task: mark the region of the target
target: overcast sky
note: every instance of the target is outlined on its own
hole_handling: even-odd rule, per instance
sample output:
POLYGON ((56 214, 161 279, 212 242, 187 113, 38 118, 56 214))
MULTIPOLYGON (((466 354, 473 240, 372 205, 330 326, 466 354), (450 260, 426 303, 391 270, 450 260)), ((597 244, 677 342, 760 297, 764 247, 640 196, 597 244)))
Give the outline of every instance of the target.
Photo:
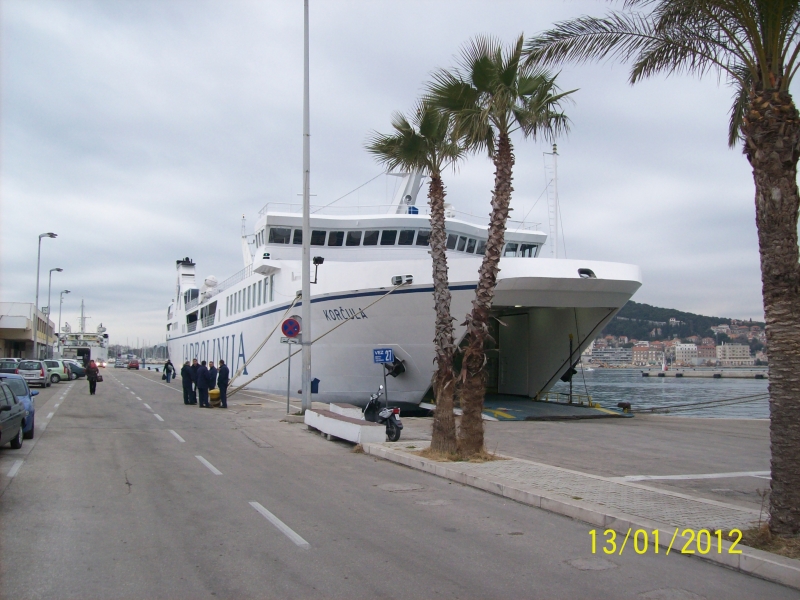
MULTIPOLYGON (((47 304, 47 272, 57 266, 65 271, 53 274, 53 315, 57 319, 58 292, 67 288, 62 317, 76 327, 81 298, 85 299, 90 328, 103 322, 115 343, 164 340, 167 305, 174 290, 176 258, 193 257, 200 277, 214 274, 220 281, 243 267, 239 240, 242 214, 252 228, 259 209, 268 202, 298 202, 302 189, 302 106, 303 0, 79 1, 2 0, 0 170, 0 298, 4 301, 34 301, 38 234, 52 230, 60 237, 42 242, 40 305, 47 304)), ((703 81, 684 77, 658 78, 630 87, 627 66, 617 64, 565 65, 559 75, 561 89, 574 89, 570 134, 559 141, 559 187, 567 257, 635 263, 642 267, 644 283, 634 300, 697 313, 740 318, 763 318, 751 171, 740 149, 727 149, 727 121, 732 92, 712 76, 703 81)), ((362 148, 371 130, 389 131, 392 111, 411 109, 434 68, 451 66, 462 44, 477 34, 491 34, 509 42, 521 33, 533 35, 557 21, 588 13, 602 15, 609 4, 597 1, 424 0, 311 0, 312 203, 325 205, 383 171, 362 148)), ((543 152, 550 151, 547 142, 516 139, 514 215, 547 225, 543 152)), ((474 156, 446 178, 450 201, 460 210, 488 215, 493 168, 486 157, 474 156)), ((382 176, 344 201, 384 202, 396 180, 382 176)))

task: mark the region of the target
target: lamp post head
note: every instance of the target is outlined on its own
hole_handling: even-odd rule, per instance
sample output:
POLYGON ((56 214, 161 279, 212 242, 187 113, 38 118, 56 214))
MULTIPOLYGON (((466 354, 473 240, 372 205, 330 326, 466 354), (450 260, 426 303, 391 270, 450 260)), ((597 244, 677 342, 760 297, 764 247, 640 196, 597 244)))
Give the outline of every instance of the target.
POLYGON ((67 294, 72 292, 69 290, 64 290, 60 293, 63 294, 67 294))
POLYGON ((44 233, 39 235, 39 237, 40 239, 46 237, 52 238, 56 238, 57 236, 57 234, 52 232, 47 232, 49 233, 44 233))
POLYGON ((52 271, 62 272, 63 270, 63 268, 54 268, 49 271, 53 272, 52 271))

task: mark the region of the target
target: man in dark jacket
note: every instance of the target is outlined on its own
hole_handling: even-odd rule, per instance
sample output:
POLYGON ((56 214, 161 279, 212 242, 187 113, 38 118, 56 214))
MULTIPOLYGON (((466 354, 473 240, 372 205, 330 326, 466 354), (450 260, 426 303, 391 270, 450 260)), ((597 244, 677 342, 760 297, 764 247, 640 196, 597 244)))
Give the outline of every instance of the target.
POLYGON ((209 367, 208 371, 209 389, 211 390, 215 389, 217 384, 217 378, 218 372, 215 366, 213 361, 209 361, 209 367))
POLYGON ((218 377, 217 382, 220 393, 221 408, 227 408, 227 389, 229 382, 229 370, 223 359, 219 361, 218 377))
POLYGON ((192 387, 193 383, 192 378, 192 373, 189 361, 186 360, 180 372, 182 381, 184 405, 188 405, 192 404, 192 399, 193 391, 192 387))
POLYGON ((196 386, 199 397, 199 408, 210 408, 209 399, 209 372, 205 361, 202 362, 197 370, 197 377, 196 386))
POLYGON ((192 364, 190 368, 193 386, 192 393, 192 400, 191 404, 197 404, 198 399, 197 396, 197 373, 200 366, 196 358, 192 359, 192 364))

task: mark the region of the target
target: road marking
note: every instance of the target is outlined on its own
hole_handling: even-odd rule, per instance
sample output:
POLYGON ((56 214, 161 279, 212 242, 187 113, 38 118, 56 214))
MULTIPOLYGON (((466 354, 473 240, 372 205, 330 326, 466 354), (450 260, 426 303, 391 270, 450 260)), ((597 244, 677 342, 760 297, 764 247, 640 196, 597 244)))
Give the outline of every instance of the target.
POLYGON ((49 419, 53 417, 54 413, 55 412, 50 412, 47 416, 46 418, 49 419))
POLYGON ((40 433, 41 432, 42 432, 46 429, 47 425, 47 423, 43 423, 43 424, 39 426, 40 433))
POLYGON ((148 409, 152 411, 152 408, 146 403, 144 403, 144 406, 148 408, 148 409))
POLYGON ((305 549, 310 549, 310 544, 273 514, 257 502, 249 502, 249 504, 292 541, 298 546, 305 549))
POLYGON ((131 394, 134 395, 135 395, 135 392, 131 390, 131 394))
POLYGON ((59 403, 56 403, 54 406, 54 408, 57 408, 59 405, 59 403))
POLYGON ((209 462, 201 456, 199 455, 194 456, 203 464, 213 473, 216 475, 222 475, 222 472, 217 469, 209 462))
POLYGON ((163 422, 164 420, 160 415, 156 414, 154 414, 155 418, 156 418, 160 421, 163 422))
POLYGON ((16 460, 8 473, 8 478, 13 478, 17 473, 23 464, 24 460, 16 460))
POLYGON ((142 399, 140 397, 136 396, 136 399, 142 401, 142 399))
POLYGON ((613 481, 633 482, 638 481, 665 480, 691 480, 706 479, 729 478, 746 477, 769 478, 771 472, 767 471, 755 471, 751 472, 736 472, 720 473, 698 474, 674 475, 657 476, 643 475, 616 477, 607 478, 613 481))
POLYGON ((169 430, 170 433, 180 442, 185 442, 185 441, 178 433, 173 430, 169 430))

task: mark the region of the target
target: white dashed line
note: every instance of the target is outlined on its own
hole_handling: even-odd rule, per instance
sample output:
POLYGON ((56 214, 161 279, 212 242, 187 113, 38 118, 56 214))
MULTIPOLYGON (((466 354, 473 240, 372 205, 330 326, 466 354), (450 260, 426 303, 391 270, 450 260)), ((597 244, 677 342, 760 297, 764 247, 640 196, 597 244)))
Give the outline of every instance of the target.
POLYGON ((59 403, 56 403, 54 406, 54 408, 57 408, 59 405, 59 403))
POLYGON ((49 419, 53 417, 54 416, 54 412, 50 412, 47 416, 46 419, 49 419))
POLYGON ((8 477, 11 478, 15 476, 23 464, 24 460, 16 460, 8 473, 8 477))
POLYGON ((135 392, 131 390, 131 392, 129 392, 133 395, 135 395, 135 392))
POLYGON ((142 399, 140 397, 136 396, 136 399, 142 401, 142 399))
POLYGON ((144 403, 144 406, 150 410, 152 411, 152 408, 146 403, 144 403))
POLYGON ((155 418, 156 418, 160 421, 163 422, 164 420, 160 415, 156 414, 154 414, 155 418))
POLYGON ((217 469, 209 462, 201 456, 199 455, 194 456, 213 473, 216 475, 222 475, 221 471, 217 469))
POLYGON ((249 504, 292 541, 298 546, 305 549, 310 549, 310 544, 273 514, 257 502, 249 502, 249 504))
POLYGON ((40 433, 41 432, 42 432, 46 429, 47 425, 47 423, 43 423, 43 424, 39 426, 40 433))
POLYGON ((173 430, 169 430, 170 433, 180 442, 185 442, 185 441, 178 433, 173 430))

